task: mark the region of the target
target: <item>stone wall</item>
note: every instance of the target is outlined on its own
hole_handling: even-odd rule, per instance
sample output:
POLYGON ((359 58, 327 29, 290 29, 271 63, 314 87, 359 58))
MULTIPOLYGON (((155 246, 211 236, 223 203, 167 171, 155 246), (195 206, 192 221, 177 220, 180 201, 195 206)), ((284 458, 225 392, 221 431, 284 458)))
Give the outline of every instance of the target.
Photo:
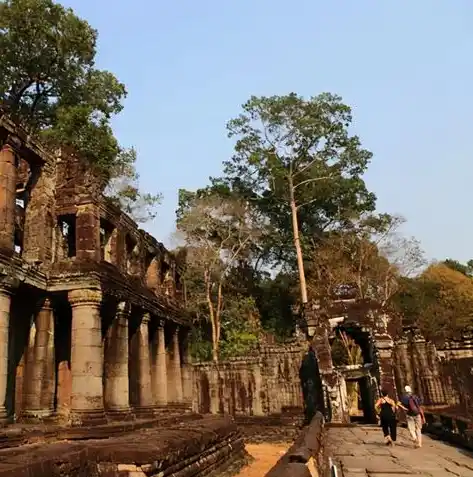
POLYGON ((410 385, 423 400, 425 407, 432 409, 441 409, 448 412, 452 416, 473 416, 473 340, 467 334, 458 340, 444 343, 437 345, 424 339, 418 330, 408 330, 395 345, 395 364, 397 385, 399 389, 403 389, 405 385, 410 385))
POLYGON ((205 413, 256 416, 266 416, 279 414, 291 408, 303 409, 303 403, 299 375, 299 371, 303 356, 307 350, 305 343, 294 341, 280 345, 261 345, 258 355, 242 358, 237 358, 215 364, 211 363, 198 363, 193 365, 193 407, 196 412, 205 413))

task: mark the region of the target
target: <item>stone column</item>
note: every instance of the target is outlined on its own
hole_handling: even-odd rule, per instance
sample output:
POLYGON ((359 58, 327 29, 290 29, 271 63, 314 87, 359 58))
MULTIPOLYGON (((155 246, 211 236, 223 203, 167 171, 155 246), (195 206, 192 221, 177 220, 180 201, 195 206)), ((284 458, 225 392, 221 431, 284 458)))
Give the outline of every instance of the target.
POLYGON ((154 409, 152 396, 151 379, 150 354, 149 337, 149 325, 150 317, 148 313, 144 313, 141 319, 140 325, 137 331, 139 335, 138 360, 139 361, 138 366, 139 371, 138 382, 139 382, 137 400, 137 411, 141 416, 152 415, 154 409))
POLYGON ((193 370, 189 344, 189 329, 186 329, 182 335, 182 379, 183 401, 187 404, 191 405, 193 397, 193 370))
POLYGON ((16 188, 17 172, 16 168, 17 164, 16 154, 12 142, 5 142, 0 150, 0 250, 12 254, 14 250, 15 216, 16 204, 16 188))
POLYGON ((165 336, 164 330, 165 320, 159 320, 158 325, 155 331, 154 340, 154 349, 155 355, 153 360, 152 377, 152 385, 154 401, 157 406, 165 406, 168 401, 167 366, 165 336))
POLYGON ((8 365, 9 335, 10 308, 11 304, 11 290, 4 288, 0 288, 0 423, 6 423, 8 416, 6 406, 7 391, 8 377, 8 365))
POLYGON ((27 361, 27 374, 25 400, 25 407, 23 413, 26 417, 34 417, 39 418, 50 416, 54 411, 55 377, 55 359, 54 336, 54 315, 50 299, 46 298, 40 306, 39 310, 32 325, 35 329, 33 345, 33 349, 30 356, 32 359, 27 361))
POLYGON ((118 306, 115 318, 107 331, 105 342, 104 389, 104 396, 105 408, 108 414, 115 418, 124 419, 131 417, 131 412, 129 404, 129 389, 128 364, 129 360, 128 341, 128 322, 130 310, 127 303, 121 301, 118 306))
POLYGON ((253 398, 252 406, 253 410, 253 415, 260 416, 264 415, 263 406, 261 395, 262 387, 262 378, 261 373, 262 363, 260 362, 253 367, 253 371, 252 373, 254 381, 253 398))
POLYGON ((399 360, 400 374, 400 384, 402 388, 401 391, 407 385, 412 385, 413 381, 413 377, 412 362, 410 354, 409 349, 408 341, 406 337, 401 338, 396 345, 398 360, 399 360))
POLYGON ((379 384, 380 388, 386 390, 393 398, 397 396, 394 374, 393 357, 393 353, 394 343, 390 335, 386 334, 377 334, 374 338, 375 345, 378 353, 378 362, 380 377, 380 382, 379 384))
POLYGON ((31 173, 34 178, 32 181, 32 188, 26 202, 22 258, 28 262, 47 263, 51 261, 52 255, 52 251, 53 235, 55 227, 53 218, 50 212, 54 205, 55 195, 55 168, 49 165, 36 166, 31 166, 31 173))
POLYGON ((339 377, 333 366, 329 336, 329 321, 324 317, 318 316, 314 310, 307 311, 308 319, 312 323, 316 323, 315 332, 312 341, 312 347, 316 355, 321 380, 327 391, 327 395, 328 403, 321 396, 317 400, 316 407, 328 417, 330 416, 331 422, 343 423, 347 413, 343 408, 343 402, 340 391, 340 383, 339 377))
POLYGON ((71 403, 72 423, 79 424, 93 422, 105 422, 103 391, 103 369, 104 355, 103 351, 100 310, 102 295, 99 290, 89 289, 81 289, 69 291, 69 300, 72 310, 71 357, 72 390, 71 403))
POLYGON ((208 372, 209 382, 210 414, 220 414, 220 394, 219 390, 220 386, 218 369, 214 362, 212 363, 208 372))
POLYGON ((433 379, 432 396, 432 405, 442 405, 446 404, 446 400, 444 392, 444 384, 441 375, 440 368, 439 357, 437 353, 436 346, 431 342, 427 344, 428 361, 430 366, 432 370, 433 379))
POLYGON ((182 375, 181 364, 180 352, 179 339, 179 326, 176 326, 172 336, 172 366, 174 390, 174 399, 176 403, 182 403, 183 401, 182 375))
POLYGON ((101 261, 100 232, 100 218, 98 208, 95 204, 85 204, 77 207, 76 224, 76 253, 78 259, 82 259, 96 261, 101 261))
POLYGON ((433 399, 434 387, 432 370, 428 360, 426 342, 425 338, 418 333, 414 337, 413 347, 414 351, 414 358, 417 364, 416 369, 418 376, 418 381, 421 387, 417 391, 422 397, 425 405, 433 405, 433 399))

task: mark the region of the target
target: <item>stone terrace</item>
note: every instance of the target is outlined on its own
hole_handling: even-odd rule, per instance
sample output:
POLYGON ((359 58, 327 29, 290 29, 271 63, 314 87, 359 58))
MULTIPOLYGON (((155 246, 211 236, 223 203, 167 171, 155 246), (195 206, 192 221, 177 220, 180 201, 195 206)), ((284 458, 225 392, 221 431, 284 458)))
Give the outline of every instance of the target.
MULTIPOLYGON (((0 477, 84 477, 88 476, 101 477, 138 477, 171 475, 177 477, 206 475, 214 471, 222 472, 236 470, 245 462, 246 455, 243 440, 236 426, 228 419, 211 417, 201 418, 195 417, 181 420, 175 419, 171 428, 169 422, 151 426, 135 426, 135 430, 114 437, 101 439, 80 439, 83 432, 70 432, 67 440, 52 440, 45 442, 0 450, 0 477)), ((63 438, 68 434, 63 430, 63 438)), ((91 431, 89 437, 95 432, 91 431)), ((113 432, 109 425, 109 431, 113 432)))
POLYGON ((359 427, 332 427, 328 429, 325 447, 326 455, 331 455, 340 475, 344 477, 360 477, 364 476, 377 477, 391 477, 411 475, 416 475, 422 477, 473 477, 473 454, 468 451, 453 447, 440 441, 424 436, 422 449, 414 449, 406 429, 400 429, 398 443, 394 448, 386 447, 383 441, 381 429, 376 426, 361 426, 359 427))

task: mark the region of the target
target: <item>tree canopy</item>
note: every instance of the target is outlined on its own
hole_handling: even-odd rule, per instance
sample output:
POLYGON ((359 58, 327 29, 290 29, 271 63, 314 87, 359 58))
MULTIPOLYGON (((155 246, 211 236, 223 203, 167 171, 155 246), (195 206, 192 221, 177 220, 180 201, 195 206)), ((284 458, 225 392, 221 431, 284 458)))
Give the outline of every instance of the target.
MULTIPOLYGON (((232 271, 243 261, 249 259, 253 242, 258 239, 264 227, 255 211, 243 200, 215 195, 200 196, 182 191, 181 198, 183 202, 178 222, 178 231, 182 234, 186 248, 186 272, 184 278, 187 287, 191 289, 190 304, 195 315, 208 317, 211 327, 213 361, 217 361, 219 356, 222 328, 225 330, 228 338, 239 329, 241 335, 249 331, 241 320, 233 321, 228 319, 229 310, 233 307, 233 315, 244 314, 249 324, 256 312, 251 304, 251 300, 235 300, 236 291, 231 282, 232 271), (225 318, 229 321, 225 327, 225 318), (233 328, 238 323, 237 329, 233 328)), ((227 338, 227 344, 232 341, 227 338)))
POLYGON ((400 289, 395 298, 396 307, 402 314, 406 325, 413 325, 418 326, 426 337, 434 342, 461 337, 462 332, 473 326, 473 280, 468 276, 441 262, 429 266, 420 276, 413 278, 403 278, 400 289))
MULTIPOLYGON (((227 124, 229 136, 234 140, 234 155, 223 163, 223 175, 196 192, 179 191, 178 228, 189 230, 189 216, 196 227, 188 237, 198 230, 211 245, 219 270, 228 254, 219 250, 221 213, 212 212, 212 222, 202 218, 198 208, 205 204, 239 204, 246 213, 259 218, 251 222, 255 228, 237 259, 225 265, 225 276, 221 289, 228 306, 218 320, 228 328, 233 323, 236 329, 241 329, 242 316, 257 316, 262 329, 279 337, 290 336, 294 331, 298 306, 310 300, 328 307, 345 294, 374 303, 392 316, 396 324, 419 327, 428 339, 449 339, 471 325, 471 263, 464 265, 452 259, 428 267, 419 242, 402 234, 403 217, 375 212, 376 196, 367 189, 363 176, 373 156, 350 131, 352 119, 350 108, 336 95, 325 93, 306 99, 294 94, 284 96, 253 97, 243 105, 241 114, 227 124), (241 306, 252 303, 252 314, 234 312, 241 306)), ((214 337, 227 347, 227 337, 213 333, 213 347, 219 346, 214 337)), ((190 250, 201 260, 206 256, 201 245, 190 250)), ((195 296, 200 296, 197 282, 190 282, 195 296)), ((193 259, 189 271, 196 270, 197 261, 193 259)), ((202 314, 209 314, 208 310, 201 308, 202 314)), ((238 227, 233 227, 232 240, 238 227)), ((219 297, 213 292, 213 300, 219 297)), ((247 349, 239 345, 235 349, 247 349)))
POLYGON ((292 93, 285 96, 253 97, 243 105, 241 114, 227 123, 228 136, 235 140, 235 152, 231 159, 224 162, 224 175, 212 180, 214 187, 226 187, 247 198, 267 216, 274 228, 271 239, 262 250, 270 263, 279 262, 295 264, 291 203, 292 195, 297 212, 302 248, 309 246, 330 226, 357 216, 362 212, 374 210, 375 196, 367 190, 362 177, 372 156, 370 152, 363 148, 358 137, 349 133, 352 117, 350 107, 344 104, 339 96, 326 93, 307 99, 292 93))
POLYGON ((127 94, 125 86, 110 72, 96 68, 95 63, 98 33, 84 20, 79 18, 72 10, 50 0, 3 0, 0 4, 0 50, 2 54, 2 67, 0 71, 0 102, 10 115, 53 148, 66 147, 90 162, 103 178, 105 184, 113 184, 107 191, 113 194, 112 198, 130 214, 140 210, 136 218, 144 220, 153 215, 153 206, 159 202, 160 195, 142 194, 137 186, 138 177, 135 170, 136 152, 132 149, 123 148, 114 136, 110 120, 123 109, 123 101, 127 94))

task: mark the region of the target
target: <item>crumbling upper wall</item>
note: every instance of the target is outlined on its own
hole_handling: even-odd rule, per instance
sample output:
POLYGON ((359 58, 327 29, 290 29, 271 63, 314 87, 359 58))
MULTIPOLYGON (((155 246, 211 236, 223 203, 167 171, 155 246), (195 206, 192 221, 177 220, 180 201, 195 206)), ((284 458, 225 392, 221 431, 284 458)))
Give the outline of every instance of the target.
POLYGON ((64 150, 51 154, 0 110, 0 171, 3 177, 0 186, 0 272, 17 276, 20 281, 30 282, 36 287, 51 291, 66 291, 86 281, 125 298, 135 296, 135 301, 147 302, 147 308, 153 311, 165 307, 177 310, 181 304, 180 269, 173 254, 152 236, 140 229, 134 221, 103 195, 103 181, 85 161, 64 150))

